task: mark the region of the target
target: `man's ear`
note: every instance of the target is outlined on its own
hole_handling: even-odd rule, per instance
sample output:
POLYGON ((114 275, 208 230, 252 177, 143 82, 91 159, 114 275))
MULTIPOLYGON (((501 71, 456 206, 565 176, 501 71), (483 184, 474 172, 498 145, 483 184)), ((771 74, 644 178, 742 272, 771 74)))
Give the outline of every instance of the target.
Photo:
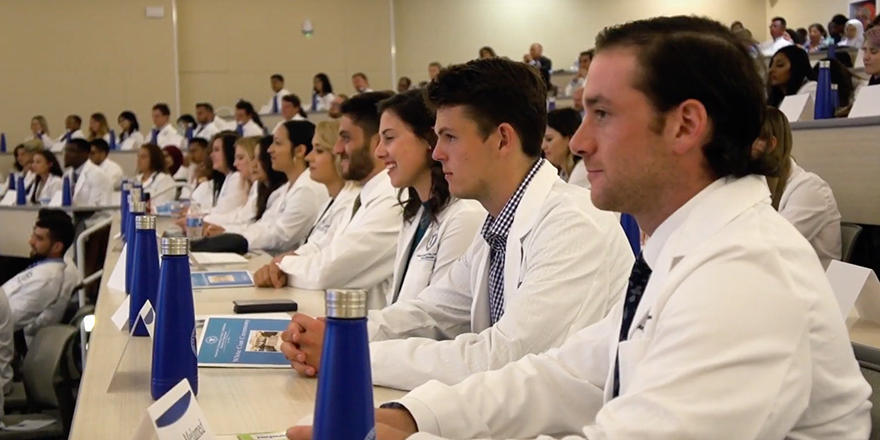
MULTIPOLYGON (((695 148, 701 149, 708 139, 711 131, 711 124, 705 107, 700 101, 693 99, 687 99, 680 104, 672 112, 667 114, 667 117, 672 119, 673 125, 669 128, 673 130, 672 135, 674 140, 673 151, 678 154, 683 154, 695 148)), ((667 118, 666 123, 670 122, 667 118)))
POLYGON ((519 139, 519 137, 515 129, 510 124, 505 122, 499 125, 496 130, 499 135, 499 142, 498 149, 501 150, 509 149, 515 145, 519 139))

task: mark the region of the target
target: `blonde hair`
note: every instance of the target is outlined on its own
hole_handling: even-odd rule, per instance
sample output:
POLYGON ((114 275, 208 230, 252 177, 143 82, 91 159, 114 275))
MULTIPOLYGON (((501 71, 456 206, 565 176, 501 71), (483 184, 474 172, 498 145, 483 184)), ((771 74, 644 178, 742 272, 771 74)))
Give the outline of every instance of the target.
POLYGON ((43 134, 49 135, 49 130, 48 123, 46 119, 43 115, 37 115, 32 118, 32 121, 37 121, 40 126, 41 130, 43 134))
POLYGON ((256 155, 256 149, 259 144, 260 136, 251 136, 249 137, 243 137, 238 139, 235 143, 235 147, 241 147, 248 155, 250 159, 254 159, 256 155))
MULTIPOLYGON (((313 148, 324 152, 328 152, 332 154, 333 147, 338 140, 339 120, 325 120, 320 122, 316 125, 313 144, 313 148)), ((341 161, 340 156, 334 154, 334 164, 337 171, 340 175, 342 174, 341 161)))
POLYGON ((101 113, 95 113, 90 116, 90 119, 97 121, 99 125, 99 129, 96 133, 91 131, 91 128, 89 128, 89 132, 88 139, 89 141, 93 140, 97 138, 101 138, 105 135, 109 133, 109 126, 106 117, 101 113))
POLYGON ((765 153, 763 160, 767 163, 772 165, 775 172, 766 177, 771 194, 772 206, 777 210, 791 171, 791 154, 793 143, 791 128, 786 116, 779 109, 772 107, 766 107, 764 121, 758 138, 770 143, 774 137, 777 142, 775 148, 765 153))

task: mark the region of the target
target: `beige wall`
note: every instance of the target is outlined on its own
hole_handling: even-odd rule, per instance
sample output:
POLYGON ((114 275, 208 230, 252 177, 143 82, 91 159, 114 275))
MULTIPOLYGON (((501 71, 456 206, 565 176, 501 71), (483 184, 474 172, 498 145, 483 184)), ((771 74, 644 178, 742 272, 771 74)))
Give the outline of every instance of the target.
POLYGON ((657 0, 647 1, 625 0, 547 0, 543 1, 517 0, 395 0, 395 13, 398 75, 410 76, 416 83, 427 78, 427 63, 436 60, 443 64, 458 63, 475 58, 480 47, 486 45, 493 47, 498 54, 520 60, 532 42, 541 42, 545 53, 553 62, 554 69, 571 66, 580 51, 592 47, 596 35, 604 26, 657 15, 684 14, 697 14, 711 17, 727 23, 740 19, 747 27, 762 27, 765 20, 764 0, 719 1, 715 0, 657 0))
POLYGON ((149 125, 149 110, 153 102, 160 100, 174 102, 170 0, 57 0, 3 1, 0 11, 0 29, 4 30, 0 44, 0 131, 6 132, 10 148, 29 135, 30 118, 37 113, 47 117, 51 133, 55 138, 63 132, 65 115, 77 112, 87 122, 88 115, 97 111, 103 112, 114 122, 120 110, 131 109, 139 115, 143 125, 149 125), (165 5, 166 17, 162 19, 145 19, 145 5, 165 5))
POLYGON ((374 89, 389 88, 391 83, 390 38, 390 4, 388 0, 268 0, 254 1, 226 0, 178 0, 179 22, 181 89, 181 104, 186 111, 192 112, 194 103, 205 100, 219 105, 232 106, 240 97, 251 101, 257 109, 270 99, 269 75, 280 72, 286 79, 286 88, 307 102, 311 98, 312 78, 318 71, 327 73, 335 90, 348 94, 353 91, 350 76, 359 70, 367 74, 374 89), (310 19, 315 29, 313 37, 308 39, 301 34, 302 23, 306 18, 310 19))

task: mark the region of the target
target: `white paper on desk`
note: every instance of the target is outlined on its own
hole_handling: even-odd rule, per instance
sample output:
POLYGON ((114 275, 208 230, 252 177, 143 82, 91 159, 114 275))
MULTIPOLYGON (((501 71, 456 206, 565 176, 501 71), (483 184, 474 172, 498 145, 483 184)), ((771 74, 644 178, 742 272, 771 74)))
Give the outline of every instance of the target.
POLYGON ((43 419, 33 419, 31 420, 24 420, 16 424, 3 427, 3 430, 12 431, 31 431, 40 429, 48 426, 57 422, 51 419, 47 420, 43 419))
POLYGON ((809 93, 803 93, 805 94, 790 95, 785 97, 779 106, 779 110, 784 114, 790 122, 812 120, 814 115, 813 99, 809 93))
POLYGON ((6 206, 10 206, 15 205, 16 199, 16 191, 12 190, 8 191, 2 199, 0 199, 0 205, 6 206))
POLYGON ((866 269, 868 273, 861 291, 855 304, 855 308, 860 318, 871 321, 876 323, 880 323, 880 282, 874 272, 870 269, 866 269))
POLYGON ((201 265, 226 264, 235 264, 248 263, 247 259, 240 255, 235 253, 221 252, 192 252, 191 255, 195 262, 201 265))
POLYGON ((871 86, 865 86, 860 89, 857 95, 852 108, 847 118, 852 118, 872 116, 876 116, 880 115, 880 85, 875 85, 871 86))
POLYGON ((118 330, 122 330, 127 325, 129 316, 130 300, 130 296, 126 295, 123 301, 118 308, 111 317, 111 320, 117 328, 118 330))
POLYGON ((177 440, 181 439, 194 440, 211 440, 215 438, 208 425, 203 412, 199 406, 187 379, 183 379, 163 396, 147 408, 148 413, 158 436, 160 440, 177 440))
POLYGON ((124 244, 115 265, 107 282, 107 287, 123 293, 125 292, 125 270, 127 250, 126 248, 127 244, 124 244))

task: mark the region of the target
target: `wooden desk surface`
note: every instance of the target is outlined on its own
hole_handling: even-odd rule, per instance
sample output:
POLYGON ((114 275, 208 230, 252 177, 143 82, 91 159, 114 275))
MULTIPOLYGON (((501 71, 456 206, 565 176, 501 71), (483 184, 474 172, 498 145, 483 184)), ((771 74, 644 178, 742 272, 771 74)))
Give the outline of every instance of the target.
MULTIPOLYGON (((96 323, 92 332, 86 367, 81 384, 70 439, 125 439, 131 437, 146 409, 153 401, 150 395, 151 343, 150 338, 129 338, 126 332, 117 330, 109 318, 124 299, 125 294, 107 288, 106 283, 119 255, 119 240, 112 240, 105 262, 105 272, 96 309, 96 323), (127 342, 128 347, 119 361, 127 342), (118 361, 119 369, 113 374, 118 361)), ((199 368, 199 388, 197 398, 214 433, 218 435, 285 430, 313 411, 317 380, 298 376, 292 369, 253 369, 199 368)), ((215 314, 232 314, 232 299, 290 298, 298 301, 300 311, 314 315, 323 313, 323 292, 292 289, 277 289, 238 288, 234 289, 212 289, 193 292, 196 315, 215 314)), ((402 396, 400 391, 376 387, 373 392, 377 404, 402 396)), ((251 258, 247 268, 254 271, 269 260, 267 254, 251 258)), ((119 225, 114 223, 111 236, 117 232, 119 225)))

